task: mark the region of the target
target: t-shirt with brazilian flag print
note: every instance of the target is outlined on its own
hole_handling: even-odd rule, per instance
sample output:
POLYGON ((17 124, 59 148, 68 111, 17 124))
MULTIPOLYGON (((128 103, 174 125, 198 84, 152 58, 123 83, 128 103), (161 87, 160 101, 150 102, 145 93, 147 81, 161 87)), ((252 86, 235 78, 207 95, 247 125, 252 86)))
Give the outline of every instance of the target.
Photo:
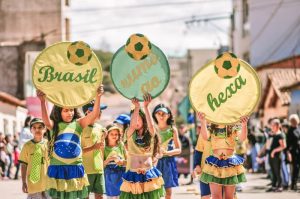
MULTIPOLYGON (((85 170, 86 174, 94 174, 103 173, 103 155, 101 151, 99 150, 95 150, 84 153, 83 154, 83 163, 85 170)), ((81 136, 82 141, 81 143, 83 149, 89 147, 93 146, 95 143, 100 142, 101 139, 104 134, 104 128, 99 124, 95 124, 91 126, 87 126, 87 127, 83 129, 82 138, 81 136)))
POLYGON ((47 144, 47 140, 43 140, 43 141, 37 143, 33 140, 29 140, 31 141, 26 142, 22 149, 21 154, 20 152, 19 162, 27 165, 26 178, 28 180, 26 180, 28 188, 28 193, 31 194, 45 191, 46 189, 47 173, 47 169, 49 165, 48 153, 47 144), (38 166, 40 170, 39 171, 41 172, 35 174, 39 175, 38 176, 37 181, 33 183, 30 179, 31 179, 32 171, 34 170, 33 167, 35 167, 38 166), (38 161, 34 160, 33 160, 35 155, 36 149, 40 149, 41 151, 41 155, 38 161), (39 163, 41 165, 35 165, 39 163))

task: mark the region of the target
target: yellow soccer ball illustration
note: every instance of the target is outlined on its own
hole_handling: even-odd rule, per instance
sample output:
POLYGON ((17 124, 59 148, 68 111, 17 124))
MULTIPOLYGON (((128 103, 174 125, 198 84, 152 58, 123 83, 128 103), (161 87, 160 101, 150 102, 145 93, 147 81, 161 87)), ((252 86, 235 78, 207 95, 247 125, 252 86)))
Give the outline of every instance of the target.
POLYGON ((220 55, 216 58, 214 68, 217 75, 221 78, 228 79, 236 76, 238 73, 240 69, 240 64, 238 59, 237 56, 232 53, 228 52, 226 52, 220 55))
POLYGON ((83 65, 87 63, 91 60, 92 56, 92 51, 89 45, 81 41, 78 41, 71 43, 68 48, 67 53, 68 60, 72 63, 79 66, 83 65))
POLYGON ((140 60, 144 59, 150 54, 151 50, 151 44, 147 38, 142 34, 137 33, 130 36, 126 43, 125 48, 125 50, 130 57, 136 60, 140 60))

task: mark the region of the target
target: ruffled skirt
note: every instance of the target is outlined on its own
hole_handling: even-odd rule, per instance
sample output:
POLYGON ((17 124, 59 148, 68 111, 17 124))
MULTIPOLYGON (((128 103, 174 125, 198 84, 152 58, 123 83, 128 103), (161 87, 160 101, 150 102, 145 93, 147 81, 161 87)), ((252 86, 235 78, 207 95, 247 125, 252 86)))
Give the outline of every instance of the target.
POLYGON ((121 192, 120 193, 120 189, 122 182, 123 182, 122 177, 125 172, 125 167, 120 167, 116 165, 107 165, 104 171, 105 179, 106 195, 109 196, 119 196, 121 192))
POLYGON ((170 188, 179 186, 178 181, 178 173, 176 164, 175 159, 174 157, 164 157, 158 161, 157 168, 162 174, 162 175, 164 182, 164 187, 166 188, 170 188))
POLYGON ((246 178, 245 177, 243 164, 245 159, 239 156, 233 155, 225 159, 220 159, 214 156, 210 156, 206 159, 204 167, 203 167, 201 176, 200 180, 205 183, 214 183, 222 185, 233 185, 238 184, 242 182, 246 182, 246 178))
POLYGON ((153 167, 151 169, 147 170, 143 173, 139 173, 135 172, 129 170, 123 174, 123 182, 121 186, 121 192, 120 199, 159 199, 165 195, 165 191, 163 187, 164 183, 161 172, 157 169, 157 168, 153 167))
POLYGON ((84 171, 83 165, 50 165, 48 168, 48 175, 47 190, 49 194, 52 198, 63 199, 68 199, 87 198, 88 196, 88 186, 89 184, 88 179, 84 171))

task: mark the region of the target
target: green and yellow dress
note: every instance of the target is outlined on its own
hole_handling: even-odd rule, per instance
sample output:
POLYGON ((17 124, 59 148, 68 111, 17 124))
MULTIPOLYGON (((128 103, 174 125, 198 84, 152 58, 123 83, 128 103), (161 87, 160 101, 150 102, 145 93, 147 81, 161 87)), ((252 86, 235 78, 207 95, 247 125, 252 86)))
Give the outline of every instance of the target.
POLYGON ((204 167, 203 168, 201 178, 200 180, 205 183, 213 183, 223 185, 234 185, 246 181, 243 164, 244 162, 244 158, 233 154, 235 148, 236 142, 238 139, 237 134, 237 130, 233 131, 229 136, 225 129, 219 129, 219 131, 213 132, 212 131, 210 139, 212 151, 219 149, 227 149, 233 152, 230 154, 213 154, 206 158, 204 167))
POLYGON ((81 137, 82 129, 77 120, 69 123, 65 123, 63 122, 59 123, 59 132, 55 140, 51 140, 53 146, 53 150, 50 155, 50 165, 47 173, 49 178, 48 182, 47 187, 49 194, 52 198, 64 199, 87 198, 88 194, 88 187, 89 183, 82 162, 82 158, 81 137))
POLYGON ((121 186, 121 192, 120 199, 160 199, 164 194, 164 183, 161 172, 157 168, 152 165, 152 157, 154 146, 154 141, 151 137, 151 143, 149 147, 145 147, 145 144, 142 139, 137 137, 137 133, 135 131, 132 136, 127 139, 128 147, 127 168, 126 166, 127 171, 123 175, 123 182, 121 186))
MULTIPOLYGON (((106 166, 104 171, 105 175, 105 179, 106 195, 112 197, 121 195, 120 194, 120 189, 122 182, 123 182, 122 177, 125 171, 125 166, 120 166, 114 161, 110 161, 106 166)), ((104 160, 114 156, 119 158, 119 160, 125 160, 126 154, 125 148, 123 143, 121 141, 118 145, 113 147, 105 146, 104 156, 104 160)))
MULTIPOLYGON (((163 158, 159 159, 157 166, 157 168, 162 174, 164 181, 164 187, 166 188, 170 188, 179 186, 178 181, 178 173, 176 163, 174 156, 164 156, 163 158)), ((161 141, 161 148, 165 151, 169 151, 174 149, 173 130, 171 126, 170 128, 166 129, 168 130, 160 131, 159 133, 161 141)))

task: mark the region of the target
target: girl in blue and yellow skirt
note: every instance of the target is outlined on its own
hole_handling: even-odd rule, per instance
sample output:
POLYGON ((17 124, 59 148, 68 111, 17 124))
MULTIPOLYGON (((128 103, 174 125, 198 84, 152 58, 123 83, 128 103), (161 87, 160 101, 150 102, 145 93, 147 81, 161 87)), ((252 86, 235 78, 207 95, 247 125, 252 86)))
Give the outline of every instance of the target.
POLYGON ((144 96, 144 107, 145 113, 140 110, 140 106, 138 100, 134 98, 132 102, 135 107, 131 115, 131 120, 130 125, 126 133, 127 139, 128 149, 127 164, 126 171, 123 176, 123 182, 121 186, 121 192, 120 199, 158 199, 164 196, 164 189, 163 184, 164 184, 161 172, 157 168, 153 166, 153 158, 158 154, 159 150, 159 142, 158 137, 153 126, 153 122, 148 109, 148 106, 151 101, 151 96, 148 94, 144 96))
POLYGON ((109 199, 115 199, 119 198, 120 192, 120 187, 123 181, 122 182, 122 177, 125 171, 126 161, 126 153, 124 145, 120 140, 121 140, 121 130, 115 125, 110 125, 106 127, 107 129, 107 135, 105 141, 106 147, 105 145, 104 156, 104 165, 105 169, 104 170, 105 180, 106 194, 108 198, 109 199))
POLYGON ((95 119, 99 116, 100 108, 100 98, 103 93, 103 86, 99 87, 95 102, 93 111, 88 115, 84 117, 80 117, 78 110, 70 108, 65 108, 54 106, 50 117, 49 117, 44 93, 38 90, 37 95, 41 102, 42 118, 46 126, 51 132, 51 138, 49 141, 49 147, 50 165, 47 173, 48 177, 47 188, 49 195, 54 199, 75 199, 79 198, 82 199, 88 197, 88 187, 89 183, 82 164, 82 160, 81 137, 82 129, 89 125, 94 123, 95 119))
POLYGON ((225 199, 230 199, 234 198, 235 189, 235 185, 242 182, 246 181, 243 164, 244 160, 242 157, 234 155, 234 151, 237 140, 244 141, 247 137, 247 127, 248 117, 241 117, 241 133, 237 126, 231 125, 224 126, 224 125, 211 124, 209 131, 207 128, 207 124, 204 113, 198 113, 198 116, 201 123, 201 134, 204 140, 210 140, 213 154, 206 158, 204 167, 203 168, 201 178, 200 180, 205 183, 209 183, 212 199, 222 199, 222 188, 224 192, 225 199))
POLYGON ((158 104, 154 109, 152 115, 153 119, 158 126, 159 135, 161 142, 161 158, 158 160, 157 169, 161 171, 164 181, 164 186, 166 190, 166 199, 171 198, 172 192, 172 187, 176 187, 180 185, 178 185, 178 173, 176 164, 174 156, 181 153, 181 145, 180 143, 177 129, 173 125, 174 122, 172 113, 171 113, 170 109, 163 104, 158 104))

